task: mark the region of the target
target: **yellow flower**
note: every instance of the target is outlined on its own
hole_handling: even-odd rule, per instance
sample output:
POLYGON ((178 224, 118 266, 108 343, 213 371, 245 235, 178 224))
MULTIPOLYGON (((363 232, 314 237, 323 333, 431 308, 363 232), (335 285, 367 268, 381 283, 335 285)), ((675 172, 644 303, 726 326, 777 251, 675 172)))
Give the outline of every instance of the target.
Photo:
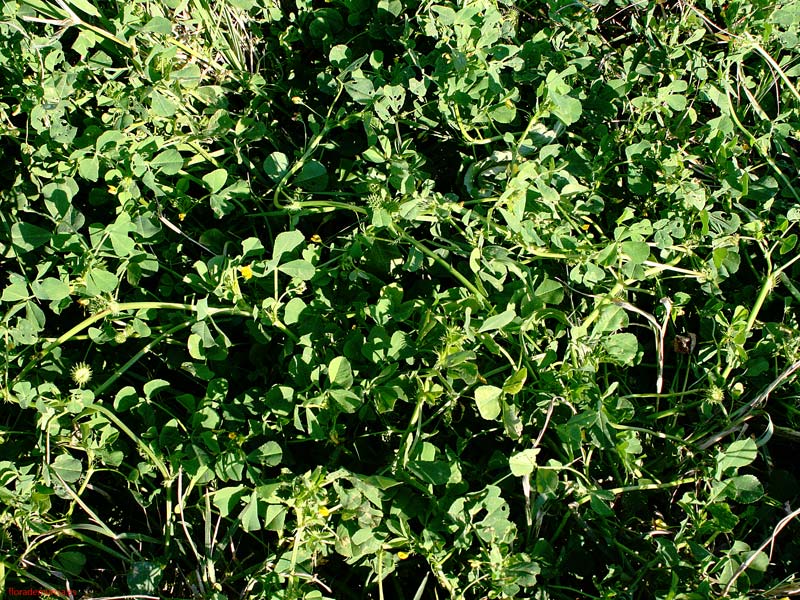
POLYGON ((321 238, 318 234, 314 234, 310 237, 310 241, 314 243, 321 243, 321 238))
POLYGON ((109 185, 107 189, 110 194, 115 195, 117 194, 118 189, 117 187, 113 185, 109 185))
POLYGON ((398 559, 402 560, 406 560, 411 555, 407 552, 401 551, 400 550, 397 554, 398 559))
POLYGON ((324 506, 320 506, 318 510, 319 515, 325 518, 327 518, 330 514, 330 512, 328 508, 324 506))
POLYGON ((250 280, 253 276, 253 271, 251 266, 247 265, 248 266, 243 266, 238 268, 242 276, 245 280, 250 280))

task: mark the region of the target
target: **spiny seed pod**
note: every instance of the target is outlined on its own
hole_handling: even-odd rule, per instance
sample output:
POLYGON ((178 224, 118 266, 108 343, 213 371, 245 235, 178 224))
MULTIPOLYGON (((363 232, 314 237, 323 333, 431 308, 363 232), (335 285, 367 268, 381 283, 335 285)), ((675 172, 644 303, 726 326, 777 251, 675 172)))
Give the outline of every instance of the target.
POLYGON ((86 363, 82 362, 75 365, 71 370, 71 377, 73 381, 78 387, 82 387, 89 383, 93 374, 92 369, 86 363))

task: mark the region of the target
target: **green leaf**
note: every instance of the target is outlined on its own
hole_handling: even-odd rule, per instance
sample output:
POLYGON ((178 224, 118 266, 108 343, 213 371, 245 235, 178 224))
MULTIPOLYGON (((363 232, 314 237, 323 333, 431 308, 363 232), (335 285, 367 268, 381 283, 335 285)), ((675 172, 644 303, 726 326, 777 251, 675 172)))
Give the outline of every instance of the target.
POLYGON ((80 460, 78 460, 67 454, 60 454, 51 465, 51 469, 67 483, 74 483, 80 479, 82 472, 82 465, 80 460))
POLYGON ((284 264, 279 267, 280 271, 294 278, 306 281, 311 279, 314 277, 316 270, 313 264, 303 259, 297 259, 284 264))
POLYGON ((632 366, 635 362, 638 352, 638 341, 635 335, 630 333, 613 334, 603 339, 603 345, 607 353, 610 360, 614 363, 626 366, 632 366))
POLYGON ((109 235, 110 240, 115 253, 118 257, 126 257, 130 255, 135 248, 135 242, 129 237, 129 233, 135 231, 135 227, 131 222, 130 217, 128 213, 122 212, 114 223, 106 227, 106 231, 109 235))
POLYGON ((562 284, 556 281, 547 278, 534 290, 534 295, 545 304, 560 304, 564 297, 564 290, 562 284))
POLYGON ((492 120, 498 123, 504 124, 508 124, 513 122, 516 116, 516 108, 514 104, 506 104, 504 103, 492 108, 489 112, 489 115, 492 120))
POLYGON ((287 514, 287 510, 284 506, 277 504, 268 504, 264 516, 264 528, 270 531, 282 531, 284 528, 285 519, 287 514))
POLYGON ((382 207, 379 207, 373 210, 371 223, 373 227, 380 228, 388 227, 393 223, 393 219, 391 213, 382 207))
POLYGON ((408 336, 405 332, 399 331, 394 331, 390 339, 390 344, 388 352, 388 357, 395 359, 401 358, 401 354, 407 353, 408 349, 412 346, 408 336))
POLYGON ((146 399, 149 400, 153 399, 158 393, 168 389, 170 386, 169 382, 163 379, 157 378, 146 382, 143 387, 143 391, 146 399))
POLYGON ((349 361, 344 356, 338 356, 330 361, 328 368, 328 376, 330 384, 338 387, 348 389, 353 385, 353 375, 349 361))
POLYGON ((89 51, 95 47, 100 38, 95 34, 88 30, 83 30, 78 35, 72 45, 72 49, 80 55, 82 60, 85 60, 89 51))
POLYGON ((448 483, 453 476, 457 474, 457 468, 449 462, 442 460, 437 460, 437 448, 429 442, 424 442, 417 446, 415 451, 412 455, 408 465, 409 470, 416 476, 427 483, 435 485, 442 485, 448 483))
POLYGON ((151 102, 151 109, 154 115, 159 117, 170 118, 176 115, 178 109, 174 103, 169 98, 154 89, 149 95, 151 102))
POLYGON ((523 389, 527 376, 527 370, 525 366, 520 368, 507 378, 503 386, 503 392, 512 395, 519 393, 523 389))
POLYGON ((13 246, 22 253, 28 252, 49 242, 51 238, 51 232, 35 225, 24 223, 14 223, 11 228, 11 237, 13 246))
POLYGON ((224 169, 220 168, 204 175, 203 175, 202 179, 211 193, 216 193, 224 186, 227 181, 228 172, 224 169))
POLYGON ((380 164, 385 162, 386 158, 378 148, 373 146, 373 147, 368 148, 362 153, 362 157, 366 160, 376 163, 380 164))
POLYGON ((487 420, 494 420, 501 414, 501 406, 500 399, 503 393, 502 389, 495 386, 487 385, 482 385, 475 389, 475 399, 480 416, 487 420))
POLYGON ((222 488, 212 493, 212 502, 220 512, 220 516, 224 518, 228 516, 238 503, 247 488, 240 485, 238 486, 222 488))
POLYGON ((437 14, 436 20, 442 25, 448 27, 452 26, 454 24, 456 17, 456 13, 454 9, 448 6, 434 5, 430 9, 437 14))
POLYGON ((511 322, 516 316, 514 309, 508 309, 497 315, 495 315, 486 319, 481 327, 477 332, 480 333, 501 329, 511 322))
POLYGON ((601 311, 600 315, 595 325, 593 332, 596 335, 615 331, 628 325, 628 316, 623 308, 615 304, 605 306, 601 311))
POLYGON ((502 400, 502 419, 506 435, 515 440, 521 437, 523 430, 523 425, 520 419, 519 412, 515 405, 502 400))
POLYGON ((770 556, 766 553, 762 551, 751 551, 745 556, 745 560, 750 560, 748 567, 748 571, 754 571, 758 573, 765 573, 769 567, 770 561, 770 556), (751 561, 751 557, 753 557, 751 561))
POLYGON ((632 262, 639 265, 649 258, 650 252, 650 248, 647 243, 638 241, 626 241, 621 244, 621 251, 629 257, 632 262))
POLYGON ((91 156, 80 159, 78 166, 79 166, 78 171, 83 178, 93 182, 97 181, 99 177, 99 159, 95 156, 91 156))
POLYGON ((687 100, 684 95, 676 94, 668 94, 665 99, 666 103, 672 110, 676 111, 681 112, 685 110, 687 106, 687 100))
POLYGON ((130 386, 125 386, 118 391, 114 398, 113 405, 116 412, 124 412, 139 403, 140 399, 134 387, 130 386))
POLYGON ((306 303, 300 298, 294 296, 284 307, 284 315, 283 322, 287 325, 291 325, 299 322, 301 313, 307 308, 306 303))
POLYGON ((443 485, 447 483, 450 478, 452 467, 447 461, 431 461, 413 460, 408 463, 409 470, 418 478, 427 483, 434 485, 443 485))
MULTIPOLYGON (((242 480, 246 462, 243 451, 237 447, 231 448, 221 452, 216 456, 216 460, 214 468, 215 474, 223 481, 238 481, 242 480)), ((204 475, 208 473, 211 478, 210 472, 204 471, 204 475)))
POLYGON ((125 137, 122 132, 113 129, 104 132, 97 138, 95 146, 98 153, 107 152, 116 148, 120 145, 124 143, 125 137))
POLYGON ((793 251, 797 244, 798 239, 798 235, 793 233, 781 241, 780 250, 780 254, 783 255, 793 251))
POLYGON ((39 282, 34 282, 31 286, 33 292, 36 297, 41 300, 57 301, 68 297, 70 293, 70 288, 69 284, 52 277, 48 277, 39 282))
POLYGON ((247 258, 252 256, 261 257, 264 253, 264 247, 260 239, 255 237, 249 237, 242 241, 242 258, 247 258))
POLYGON ((344 86, 345 91, 349 94, 354 101, 361 104, 368 104, 372 99, 374 95, 374 85, 370 79, 362 78, 358 78, 346 82, 344 86))
POLYGON ((547 494, 552 496, 557 493, 559 486, 559 480, 558 473, 555 469, 547 468, 541 468, 536 471, 536 489, 539 494, 547 494))
POLYGON ((556 90, 556 86, 548 86, 548 95, 552 103, 552 113, 567 126, 571 125, 579 119, 582 113, 582 106, 581 101, 556 90))
POLYGON ((304 165, 299 173, 294 180, 297 185, 308 191, 315 192, 323 191, 327 187, 328 181, 328 176, 326 168, 322 164, 315 160, 311 160, 304 165))
POLYGON ((126 579, 130 592, 135 595, 154 595, 158 593, 159 584, 163 573, 162 569, 156 562, 142 561, 133 562, 131 569, 127 575, 126 579))
POLYGON ((723 247, 719 247, 712 250, 712 259, 714 267, 719 271, 720 275, 727 276, 737 272, 740 264, 741 259, 739 254, 735 248, 723 247))
POLYGON ((102 17, 101 13, 97 9, 89 0, 70 0, 66 3, 74 10, 77 9, 91 16, 96 17, 102 17))
POLYGON ((348 47, 340 44, 332 47, 329 54, 329 60, 332 65, 339 68, 343 68, 352 61, 352 53, 348 47))
POLYGON ((87 560, 86 555, 81 552, 73 551, 59 551, 54 558, 55 565, 60 569, 74 576, 79 575, 85 565, 87 560))
POLYGON ((250 500, 242 511, 239 516, 243 530, 247 532, 260 530, 262 526, 258 514, 258 499, 256 491, 252 491, 250 500))
POLYGON ((731 532, 738 523, 739 519, 731 510, 730 506, 726 503, 722 502, 716 502, 707 505, 706 509, 713 519, 714 528, 718 531, 723 532, 731 532))
POLYGON ((152 237, 161 231, 161 224, 155 214, 147 212, 136 215, 132 220, 133 231, 144 238, 150 238, 152 237))
POLYGON ((178 70, 174 71, 170 74, 170 79, 180 82, 182 87, 188 89, 193 89, 198 87, 202 80, 202 73, 200 68, 197 64, 191 63, 186 66, 178 70))
POLYGON ((103 293, 109 293, 115 290, 119 282, 115 275, 103 269, 95 267, 90 269, 85 276, 86 294, 89 296, 97 296, 103 293))
POLYGON ((297 230, 280 232, 274 242, 273 248, 272 261, 279 262, 280 257, 285 253, 290 252, 305 241, 303 234, 297 230))
POLYGON ((152 167, 166 175, 173 175, 178 173, 183 167, 183 159, 180 153, 174 149, 169 149, 163 151, 154 157, 150 163, 152 167))
POLYGON ((13 303, 22 300, 26 300, 29 296, 27 284, 24 278, 17 274, 10 274, 9 277, 12 283, 4 289, 1 300, 5 302, 13 303))
POLYGON ((273 152, 263 161, 263 168, 266 175, 276 183, 280 181, 289 168, 289 161, 287 156, 280 152, 273 152))
POLYGON ((754 440, 748 439, 734 441, 724 450, 720 451, 716 456, 717 466, 715 478, 721 479, 724 473, 730 469, 736 470, 753 462, 757 456, 757 447, 754 440))
POLYGON ((532 474, 536 468, 537 464, 536 459, 540 449, 527 449, 515 454, 510 457, 509 462, 510 469, 513 475, 518 477, 532 474))
POLYGON ((276 466, 282 461, 283 455, 282 449, 278 443, 274 441, 268 441, 247 456, 248 461, 271 467, 276 466))
POLYGON ((187 343, 187 349, 191 358, 198 360, 203 360, 206 358, 205 349, 202 343, 202 339, 200 335, 195 333, 193 333, 188 336, 187 343))
POLYGON ((735 498, 738 502, 745 503, 752 503, 763 497, 764 493, 763 487, 757 477, 751 474, 746 474, 733 477, 727 480, 733 487, 735 491, 735 498))
POLYGON ((550 97, 555 105, 554 113, 565 125, 569 126, 578 120, 582 113, 582 105, 580 101, 574 98, 567 96, 563 96, 559 94, 551 94, 550 97))
POLYGON ((613 494, 600 490, 594 490, 590 492, 590 506, 594 512, 598 514, 599 516, 608 518, 613 516, 614 512, 609 505, 609 502, 615 500, 613 494))
POLYGON ((168 35, 172 33, 172 21, 162 16, 153 16, 141 30, 145 32, 157 33, 164 35, 168 35))
POLYGON ((362 398, 350 390, 340 389, 331 389, 329 392, 330 396, 342 411, 349 414, 354 413, 363 403, 362 398))

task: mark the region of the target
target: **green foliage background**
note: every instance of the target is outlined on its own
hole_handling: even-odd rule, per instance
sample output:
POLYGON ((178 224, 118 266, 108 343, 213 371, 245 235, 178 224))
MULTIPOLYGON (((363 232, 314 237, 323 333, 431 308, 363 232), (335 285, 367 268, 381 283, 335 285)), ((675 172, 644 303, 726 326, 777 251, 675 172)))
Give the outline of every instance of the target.
POLYGON ((778 597, 796 594, 798 483, 793 453, 798 440, 798 165, 800 118, 797 0, 610 2, 467 2, 208 0, 2 0, 0 22, 0 320, 3 403, 0 407, 0 588, 77 589, 75 597, 133 595, 178 598, 649 598, 778 597))

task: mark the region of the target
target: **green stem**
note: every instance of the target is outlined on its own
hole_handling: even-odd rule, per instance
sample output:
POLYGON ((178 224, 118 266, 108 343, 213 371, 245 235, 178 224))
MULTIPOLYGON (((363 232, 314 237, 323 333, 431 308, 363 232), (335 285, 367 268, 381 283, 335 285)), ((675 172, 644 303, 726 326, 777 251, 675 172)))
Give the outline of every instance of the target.
MULTIPOLYGON (((667 489, 697 482, 697 478, 686 478, 664 483, 645 484, 632 486, 627 486, 608 489, 602 491, 617 495, 624 493, 638 491, 645 491, 667 489)), ((590 501, 591 497, 592 496, 588 495, 578 500, 577 504, 580 505, 590 501)))
MULTIPOLYGON (((795 190, 788 178, 773 159, 759 144, 754 135, 742 124, 737 115, 731 95, 731 86, 727 78, 724 81, 725 92, 729 107, 729 115, 736 125, 746 137, 748 142, 773 170, 778 176, 786 187, 792 194, 799 203, 800 201, 800 196, 795 190)), ((792 86, 790 86, 795 93, 797 93, 792 86)))
MULTIPOLYGON (((745 329, 745 337, 748 337, 754 325, 761 308, 767 297, 775 285, 775 273, 769 273, 762 284, 761 288, 750 312, 745 329)), ((723 381, 727 379, 734 367, 734 362, 729 362, 722 374, 723 381)))
POLYGON ((151 448, 128 427, 110 410, 102 405, 95 403, 85 408, 82 414, 89 412, 99 413, 103 415, 134 441, 151 460, 161 473, 165 480, 169 481, 172 477, 169 470, 161 459, 155 454, 151 448))
MULTIPOLYGON (((167 309, 191 311, 195 312, 199 309, 193 304, 187 304, 163 302, 141 301, 142 302, 119 303, 111 303, 109 307, 91 316, 79 323, 56 339, 35 355, 16 377, 11 382, 11 388, 45 357, 58 347, 88 327, 110 315, 127 310, 167 309)), ((207 311, 210 316, 225 314, 246 317, 252 317, 253 313, 235 308, 208 308, 207 311)), ((277 327, 285 332, 285 325, 283 328, 276 323, 277 327)))
MULTIPOLYGON (((773 270, 770 252, 765 250, 765 256, 767 263, 769 272, 763 282, 758 295, 750 311, 746 325, 745 331, 745 335, 748 336, 754 326, 760 311, 766 299, 777 284, 785 275, 785 271, 800 259, 800 253, 779 268, 773 270)), ((727 379, 734 367, 734 363, 729 363, 722 374, 723 381, 727 379)))
MULTIPOLYGON (((273 196, 273 204, 277 210, 286 210, 292 208, 302 208, 306 206, 306 202, 293 202, 290 204, 283 204, 280 200, 280 196, 288 180, 303 167, 311 156, 316 150, 326 135, 333 129, 342 123, 330 124, 330 120, 333 109, 342 93, 344 86, 340 84, 339 89, 336 96, 331 103, 325 122, 322 128, 311 141, 301 157, 283 175, 276 186, 273 196)), ((338 203, 335 202, 326 204, 332 206, 336 204, 344 206, 344 203, 338 203)), ((320 201, 309 201, 312 202, 322 202, 320 201)))
POLYGON ((467 132, 464 124, 461 118, 459 110, 457 105, 453 104, 454 113, 460 131, 465 140, 472 145, 485 145, 496 141, 500 141, 505 138, 502 136, 495 136, 488 138, 474 138, 467 132))
MULTIPOLYGON (((120 536, 112 531, 100 518, 78 495, 63 479, 58 473, 53 470, 53 473, 59 481, 66 492, 95 522, 101 530, 103 534, 115 541, 123 552, 127 556, 129 560, 132 558, 132 553, 127 551, 127 549, 121 542, 120 536)), ((139 553, 134 550, 135 555, 139 553)))
POLYGON ((39 578, 28 570, 19 567, 3 560, 0 560, 0 566, 13 572, 22 579, 32 581, 38 584, 42 590, 47 590, 55 594, 63 595, 63 591, 54 587, 49 583, 39 578))
POLYGON ((190 325, 192 321, 186 321, 169 329, 153 340, 148 343, 121 367, 115 370, 114 374, 110 377, 93 391, 95 397, 99 396, 106 390, 143 356, 164 339, 177 331, 190 325))
MULTIPOLYGON (((640 280, 634 278, 624 281, 618 281, 610 291, 602 297, 602 301, 598 302, 592 312, 584 319, 583 323, 577 330, 588 333, 588 328, 598 317, 602 309, 616 298, 625 290, 627 286, 632 284, 640 280)), ((640 279, 645 280, 663 271, 665 266, 654 262, 654 266, 644 272, 644 276, 640 279)))
POLYGON ((335 210, 339 209, 346 210, 350 210, 357 213, 363 214, 367 214, 367 210, 362 207, 337 201, 311 200, 309 201, 303 201, 293 202, 285 206, 285 209, 292 209, 295 207, 302 209, 317 208, 335 210))
POLYGON ((620 431, 633 431, 653 436, 658 438, 671 440, 685 447, 697 448, 695 445, 677 436, 651 430, 646 428, 609 423, 609 426, 620 431))
POLYGON ((764 58, 767 63, 777 72, 779 76, 789 88, 797 101, 800 102, 800 93, 781 67, 763 47, 751 36, 747 34, 748 39, 752 45, 753 49, 764 58))
POLYGON ((408 242, 418 250, 439 264, 444 268, 456 279, 472 292, 479 301, 484 308, 487 304, 485 295, 470 281, 463 275, 438 255, 430 250, 425 246, 407 234, 403 229, 397 226, 402 238, 408 242))

